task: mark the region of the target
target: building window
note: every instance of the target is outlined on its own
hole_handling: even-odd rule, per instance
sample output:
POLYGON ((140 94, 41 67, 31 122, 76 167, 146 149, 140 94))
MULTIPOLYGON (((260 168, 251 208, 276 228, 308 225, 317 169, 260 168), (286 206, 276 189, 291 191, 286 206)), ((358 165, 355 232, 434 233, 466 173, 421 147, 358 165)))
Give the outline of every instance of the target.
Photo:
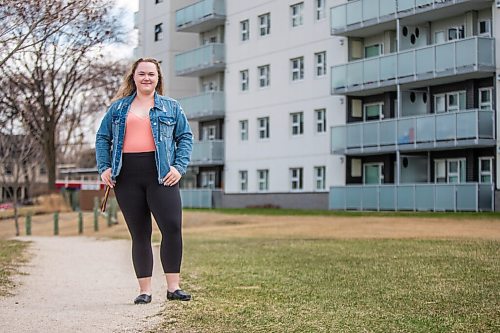
POLYGON ((40 166, 39 171, 39 175, 45 175, 47 174, 47 170, 45 166, 40 166))
POLYGON ((380 55, 383 54, 383 44, 373 44, 375 45, 366 46, 364 49, 364 57, 367 58, 375 57, 380 55))
POLYGON ((201 173, 201 187, 204 188, 215 188, 216 171, 204 171, 202 172, 201 173))
POLYGON ((363 165, 363 183, 366 184, 382 184, 384 181, 384 164, 382 163, 367 163, 363 165))
POLYGON ((269 117, 263 117, 257 119, 258 123, 258 138, 261 139, 266 139, 270 137, 269 124, 269 117))
POLYGON ((304 59, 303 57, 299 57, 297 58, 291 59, 291 67, 292 81, 304 80, 304 59))
POLYGON ((437 44, 443 43, 446 42, 445 36, 445 31, 436 31, 434 35, 434 43, 437 44))
POLYGON ((325 0, 315 0, 315 16, 316 20, 320 20, 325 18, 325 0))
POLYGON ((270 34, 271 23, 270 18, 270 13, 266 13, 266 14, 261 15, 257 18, 259 18, 259 24, 260 22, 259 28, 260 32, 260 36, 265 36, 270 34))
POLYGON ((383 103, 372 103, 368 104, 364 104, 363 107, 364 115, 364 119, 365 121, 378 120, 382 119, 383 109, 383 103))
POLYGON ((244 71, 240 71, 240 87, 241 91, 248 91, 249 87, 249 74, 248 70, 242 70, 244 71))
POLYGON ((435 183, 464 183, 466 180, 466 159, 440 159, 434 161, 435 167, 435 183))
POLYGON ((270 85, 270 65, 264 65, 266 66, 262 66, 258 67, 259 77, 259 87, 266 87, 270 85))
POLYGON ((216 139, 216 125, 208 125, 210 126, 206 126, 202 127, 202 137, 203 141, 211 141, 216 139))
POLYGON ((247 141, 248 139, 248 120, 241 120, 240 122, 239 120, 240 136, 240 140, 243 141, 247 141))
POLYGON ((326 109, 316 109, 318 110, 314 110, 315 114, 315 119, 316 127, 315 125, 316 133, 325 133, 326 131, 326 109))
POLYGON ((162 24, 162 23, 155 25, 154 35, 155 37, 155 42, 163 39, 162 24))
POLYGON ((242 21, 241 20, 240 25, 241 41, 245 41, 249 40, 249 33, 250 35, 249 26, 249 19, 242 21))
POLYGON ((448 29, 448 39, 449 41, 454 40, 461 39, 465 38, 465 30, 463 25, 459 27, 453 27, 448 29))
POLYGON ((434 95, 435 108, 435 112, 438 113, 450 112, 462 110, 466 109, 466 91, 458 91, 456 92, 452 92, 444 94, 434 95))
POLYGON ((315 186, 315 190, 325 190, 326 184, 325 186, 326 168, 325 166, 317 166, 319 167, 314 167, 314 175, 315 179, 314 180, 315 186))
POLYGON ((315 63, 316 73, 315 73, 317 77, 321 77, 326 75, 327 68, 326 59, 326 52, 318 52, 320 53, 315 53, 315 63))
POLYGON ((291 132, 293 136, 300 135, 304 134, 303 133, 304 124, 303 117, 303 112, 295 112, 297 113, 292 113, 290 114, 291 124, 291 132))
POLYGON ((265 169, 263 170, 257 170, 258 186, 258 190, 261 191, 268 191, 269 187, 269 170, 265 169))
POLYGON ((290 180, 291 190, 294 191, 299 191, 303 189, 303 168, 290 168, 290 180))
POLYGON ((295 27, 303 25, 303 11, 304 3, 302 2, 291 6, 290 5, 291 22, 291 27, 295 27))
POLYGON ((163 3, 163 0, 155 0, 155 4, 163 3))
POLYGON ((482 36, 491 36, 491 21, 489 20, 484 20, 479 22, 479 35, 482 36))
POLYGON ((248 172, 245 170, 240 170, 239 173, 239 182, 240 186, 239 188, 241 192, 246 192, 248 189, 248 172))
POLYGON ((493 169, 493 157, 482 157, 484 158, 479 158, 479 182, 482 183, 493 183, 492 171, 493 169))
POLYGON ((492 97, 492 88, 482 88, 480 89, 479 90, 479 106, 480 110, 493 110, 492 97))

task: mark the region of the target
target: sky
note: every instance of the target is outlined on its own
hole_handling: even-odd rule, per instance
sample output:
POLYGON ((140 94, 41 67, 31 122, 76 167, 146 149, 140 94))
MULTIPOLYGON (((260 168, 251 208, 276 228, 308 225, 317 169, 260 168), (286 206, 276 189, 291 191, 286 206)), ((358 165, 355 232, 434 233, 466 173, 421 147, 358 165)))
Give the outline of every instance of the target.
POLYGON ((108 50, 112 56, 115 55, 117 59, 126 58, 133 58, 133 50, 136 46, 137 42, 137 32, 133 30, 134 20, 134 12, 138 11, 139 7, 139 0, 115 0, 117 7, 124 9, 126 12, 126 14, 123 18, 123 22, 127 29, 131 31, 130 39, 131 43, 129 45, 113 46, 108 50))

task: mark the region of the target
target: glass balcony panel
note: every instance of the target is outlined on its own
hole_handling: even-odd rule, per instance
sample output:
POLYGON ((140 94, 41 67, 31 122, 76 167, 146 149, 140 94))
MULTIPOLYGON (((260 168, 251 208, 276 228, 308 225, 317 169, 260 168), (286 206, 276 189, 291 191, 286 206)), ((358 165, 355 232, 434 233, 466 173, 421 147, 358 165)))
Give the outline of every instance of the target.
POLYGON ((490 66, 494 66, 495 65, 494 54, 494 40, 490 38, 479 38, 477 39, 478 43, 477 47, 478 53, 478 61, 480 65, 490 66))
POLYGON ((461 184, 456 186, 456 209, 459 211, 472 211, 476 210, 476 204, 478 190, 476 184, 461 184))
POLYGON ((418 49, 415 51, 416 55, 415 54, 416 62, 416 70, 417 74, 424 74, 433 73, 435 65, 434 60, 434 48, 432 47, 426 47, 428 48, 418 49))
POLYGON ((213 115, 223 116, 225 109, 224 92, 212 92, 199 95, 182 98, 179 101, 183 108, 188 118, 190 119, 213 115))
POLYGON ((361 147, 362 145, 361 141, 362 129, 362 123, 358 123, 360 124, 353 124, 348 125, 347 130, 347 146, 348 148, 352 148, 361 147))
POLYGON ((221 64, 225 62, 225 55, 224 44, 209 44, 193 50, 189 51, 176 55, 175 60, 175 66, 176 72, 182 73, 210 67, 217 64, 221 64))
POLYGON ((415 0, 398 0, 397 3, 398 8, 398 12, 400 12, 412 9, 414 8, 415 0))
MULTIPOLYGON (((445 44, 435 45, 436 59, 436 72, 441 72, 453 69, 455 67, 455 63, 454 54, 455 56, 454 45, 456 43, 449 43, 445 44)), ((472 50, 469 50, 468 53, 472 53, 472 50)))
POLYGON ((346 13, 347 6, 345 5, 340 5, 342 6, 338 6, 331 9, 331 27, 334 29, 344 29, 347 23, 346 19, 347 17, 347 11, 346 13))
POLYGON ((435 209, 438 211, 455 211, 455 190, 454 185, 443 184, 441 185, 436 185, 435 192, 435 209))
POLYGON ((368 122, 364 123, 363 130, 363 147, 376 146, 379 144, 378 139, 379 122, 378 121, 374 121, 372 122, 368 122))
POLYGON ((393 55, 384 56, 380 58, 379 57, 380 65, 380 80, 382 81, 395 79, 397 76, 397 69, 396 65, 397 61, 397 55, 395 54, 393 55))
POLYGON ((381 122, 380 123, 380 145, 395 145, 396 143, 396 130, 397 120, 386 120, 381 122))
POLYGON ((456 65, 458 68, 472 65, 476 63, 476 52, 473 52, 473 50, 477 50, 476 45, 476 39, 467 39, 469 40, 464 40, 456 42, 456 65))
POLYGON ((457 139, 475 139, 477 136, 477 118, 478 116, 477 111, 464 111, 456 113, 457 121, 456 119, 457 129, 457 139))
POLYGON ((186 208, 212 208, 212 190, 208 189, 184 189, 183 187, 180 191, 182 206, 186 208))
POLYGON ((360 1, 362 2, 363 14, 363 20, 367 20, 376 19, 378 16, 379 9, 378 8, 378 0, 374 0, 368 1, 364 0, 366 1, 360 1))
POLYGON ((192 157, 191 158, 193 164, 201 164, 205 163, 209 164, 214 163, 223 163, 224 159, 224 140, 211 140, 209 141, 198 141, 193 143, 192 157))
POLYGON ((359 23, 362 21, 362 1, 353 1, 355 2, 350 2, 346 4, 347 8, 347 25, 349 25, 359 23))
POLYGON ((349 209, 358 209, 356 210, 362 209, 362 188, 361 186, 358 186, 354 187, 347 187, 346 196, 346 208, 349 209))
POLYGON ((414 59, 415 59, 413 51, 410 51, 406 52, 398 53, 398 77, 401 78, 414 75, 415 71, 415 66, 414 59))
POLYGON ((449 114, 444 114, 436 115, 436 140, 439 141, 453 140, 456 135, 456 118, 454 112, 449 114))
POLYGON ((379 59, 378 57, 376 58, 367 60, 363 62, 364 66, 364 70, 363 83, 367 84, 370 83, 374 83, 378 82, 380 77, 379 72, 379 59))
POLYGON ((479 184, 478 187, 479 194, 478 197, 478 209, 482 211, 492 211, 493 209, 493 195, 494 191, 493 186, 492 184, 479 184))
POLYGON ((494 125, 494 116, 493 111, 479 111, 478 113, 479 129, 479 134, 481 138, 489 138, 493 139, 494 125))
POLYGON ((331 146, 333 151, 342 150, 346 149, 346 130, 349 128, 346 126, 341 126, 337 127, 332 127, 331 130, 331 146))
POLYGON ((346 192, 348 188, 346 187, 333 187, 330 189, 329 202, 329 208, 334 210, 338 210, 345 209, 346 193, 346 192))
POLYGON ((194 4, 176 11, 176 26, 181 27, 187 24, 199 21, 203 21, 205 18, 215 16, 225 16, 226 11, 225 8, 225 4, 224 0, 204 0, 194 4))
POLYGON ((395 210, 395 197, 396 187, 393 185, 382 185, 384 186, 380 186, 379 194, 380 206, 380 210, 395 210))
POLYGON ((359 62, 351 63, 348 64, 347 75, 347 82, 349 87, 361 85, 363 82, 363 63, 364 62, 360 61, 359 62))
POLYGON ((392 0, 379 0, 380 4, 380 16, 383 16, 392 14, 396 13, 396 1, 392 0))
POLYGON ((363 186, 362 198, 363 208, 363 209, 368 210, 377 210, 379 205, 378 200, 379 195, 378 192, 378 186, 363 186))
POLYGON ((347 87, 347 65, 342 65, 338 66, 332 67, 331 76, 332 83, 332 87, 335 89, 339 89, 347 87))
POLYGON ((414 210, 414 200, 415 202, 414 195, 414 186, 412 185, 401 185, 397 187, 397 205, 398 210, 414 210))
POLYGON ((435 139, 435 117, 432 115, 428 116, 416 118, 416 125, 417 129, 416 134, 416 139, 418 143, 427 142, 433 142, 435 139))
POLYGON ((417 185, 415 188, 415 209, 420 211, 427 210, 433 210, 434 202, 434 185, 417 185))
POLYGON ((406 119, 402 118, 398 120, 398 144, 411 144, 415 142, 415 120, 414 118, 406 119))

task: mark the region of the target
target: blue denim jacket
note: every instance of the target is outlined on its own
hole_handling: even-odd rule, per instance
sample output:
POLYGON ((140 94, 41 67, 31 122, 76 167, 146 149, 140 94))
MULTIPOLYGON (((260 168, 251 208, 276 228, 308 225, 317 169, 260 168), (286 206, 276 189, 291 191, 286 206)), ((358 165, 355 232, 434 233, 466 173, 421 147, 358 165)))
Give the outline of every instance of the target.
MULTIPOLYGON (((193 143, 193 135, 185 114, 177 101, 168 97, 158 95, 155 91, 154 100, 154 106, 149 112, 153 137, 156 146, 155 157, 158 174, 158 181, 161 185, 163 179, 169 171, 171 166, 175 167, 181 175, 185 174, 191 155, 193 143)), ((112 168, 111 176, 114 181, 119 174, 122 164, 122 154, 127 115, 132 102, 136 95, 136 94, 122 98, 112 103, 102 121, 96 136, 96 158, 98 171, 100 175, 108 168, 112 168)))

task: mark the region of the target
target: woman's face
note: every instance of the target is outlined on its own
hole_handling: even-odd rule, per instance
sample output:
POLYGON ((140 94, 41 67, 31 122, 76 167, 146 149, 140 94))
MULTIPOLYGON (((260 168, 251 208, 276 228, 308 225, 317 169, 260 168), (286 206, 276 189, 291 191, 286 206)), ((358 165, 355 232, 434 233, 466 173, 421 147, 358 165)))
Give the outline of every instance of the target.
POLYGON ((154 93, 156 87, 158 83, 158 72, 155 64, 150 62, 140 62, 137 67, 134 74, 134 81, 137 89, 140 93, 148 95, 154 93))

